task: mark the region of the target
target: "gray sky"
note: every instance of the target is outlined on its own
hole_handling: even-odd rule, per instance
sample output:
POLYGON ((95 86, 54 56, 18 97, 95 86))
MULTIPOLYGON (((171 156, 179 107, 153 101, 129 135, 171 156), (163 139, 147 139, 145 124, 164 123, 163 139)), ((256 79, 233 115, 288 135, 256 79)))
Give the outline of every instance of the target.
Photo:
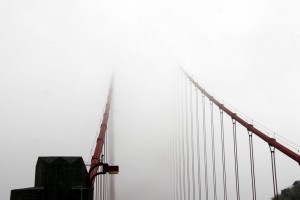
MULTIPOLYGON (((35 165, 37 157, 43 155, 80 155, 87 159, 98 128, 105 102, 112 68, 117 66, 115 104, 116 144, 119 144, 115 159, 126 172, 134 169, 134 164, 140 164, 148 173, 137 172, 136 176, 121 174, 117 177, 117 199, 166 199, 168 194, 165 171, 156 172, 160 163, 167 159, 168 136, 164 134, 169 131, 171 122, 165 118, 173 111, 169 104, 174 76, 172 69, 179 65, 184 67, 201 84, 215 95, 234 107, 275 132, 299 144, 300 85, 299 80, 300 48, 299 1, 239 0, 208 1, 198 0, 135 0, 123 1, 111 0, 73 1, 1 0, 0 5, 0 120, 1 150, 0 195, 1 199, 8 199, 11 189, 33 186, 35 165), (138 190, 142 196, 136 198, 133 192, 138 190), (142 154, 135 149, 143 149, 142 154), (156 137, 163 137, 160 142, 156 137)), ((298 165, 278 154, 279 189, 290 185, 300 175, 298 165)), ((273 194, 267 189, 261 195, 265 200, 273 194)), ((266 158, 259 148, 259 162, 266 158)), ((264 167, 260 167, 262 176, 265 172, 264 167)))

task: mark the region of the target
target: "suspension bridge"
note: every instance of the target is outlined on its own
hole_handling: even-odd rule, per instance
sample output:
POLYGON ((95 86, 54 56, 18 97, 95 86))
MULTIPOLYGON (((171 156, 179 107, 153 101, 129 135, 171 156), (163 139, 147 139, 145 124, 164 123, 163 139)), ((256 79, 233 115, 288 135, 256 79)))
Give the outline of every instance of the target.
MULTIPOLYGON (((280 187, 278 189, 278 172, 276 160, 277 151, 295 163, 300 164, 300 156, 292 142, 288 142, 279 136, 271 135, 261 126, 253 123, 241 114, 237 113, 227 105, 213 96, 202 87, 184 69, 180 69, 177 75, 173 97, 172 132, 168 135, 170 143, 168 145, 169 156, 168 161, 169 185, 163 188, 170 191, 169 200, 185 200, 250 199, 262 199, 260 195, 265 188, 272 188, 274 200, 279 200, 280 187), (258 162, 256 158, 263 151, 268 151, 269 155, 258 162), (259 168, 264 168, 264 172, 270 174, 265 177, 257 176, 259 168), (258 187, 260 181, 266 177, 270 179, 264 187, 258 187), (265 145, 264 150, 255 147, 265 145)), ((115 177, 119 173, 124 173, 122 166, 118 166, 118 162, 113 156, 116 147, 112 139, 113 135, 111 117, 114 113, 110 110, 113 98, 114 81, 112 77, 99 132, 96 139, 91 158, 89 163, 84 163, 81 157, 39 157, 36 167, 35 187, 11 190, 11 200, 60 199, 115 200, 115 177)))

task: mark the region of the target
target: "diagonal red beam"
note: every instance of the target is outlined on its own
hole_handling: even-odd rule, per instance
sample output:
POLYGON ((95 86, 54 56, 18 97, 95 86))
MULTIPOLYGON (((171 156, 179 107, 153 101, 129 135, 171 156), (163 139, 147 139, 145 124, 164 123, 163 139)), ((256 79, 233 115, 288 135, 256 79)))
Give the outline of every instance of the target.
POLYGON ((194 85, 197 88, 211 101, 217 106, 238 122, 243 126, 253 133, 266 142, 271 146, 277 149, 287 156, 294 160, 295 161, 300 165, 300 156, 296 153, 285 146, 277 142, 276 139, 272 138, 268 136, 264 133, 256 128, 251 124, 250 124, 240 117, 235 113, 230 110, 225 106, 208 93, 205 90, 205 89, 200 86, 186 71, 181 68, 181 69, 184 74, 194 85))
MULTIPOLYGON (((103 115, 101 126, 99 133, 99 134, 93 156, 92 156, 90 169, 94 166, 98 164, 100 162, 100 158, 102 151, 104 143, 104 140, 107 129, 107 125, 109 117, 110 107, 111 102, 112 98, 113 88, 113 77, 110 84, 110 86, 106 104, 105 111, 103 115)), ((92 178, 97 172, 99 167, 95 167, 90 173, 90 177, 92 189, 94 186, 94 180, 92 180, 92 178)))

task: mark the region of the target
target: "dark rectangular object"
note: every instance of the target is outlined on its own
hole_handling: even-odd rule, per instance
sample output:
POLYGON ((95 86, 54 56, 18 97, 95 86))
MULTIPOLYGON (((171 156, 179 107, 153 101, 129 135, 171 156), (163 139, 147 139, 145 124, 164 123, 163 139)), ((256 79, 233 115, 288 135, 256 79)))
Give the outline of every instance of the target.
POLYGON ((11 192, 11 200, 93 200, 93 191, 90 186, 91 186, 88 173, 82 157, 39 157, 36 165, 35 184, 35 188, 29 188, 13 190, 11 192))

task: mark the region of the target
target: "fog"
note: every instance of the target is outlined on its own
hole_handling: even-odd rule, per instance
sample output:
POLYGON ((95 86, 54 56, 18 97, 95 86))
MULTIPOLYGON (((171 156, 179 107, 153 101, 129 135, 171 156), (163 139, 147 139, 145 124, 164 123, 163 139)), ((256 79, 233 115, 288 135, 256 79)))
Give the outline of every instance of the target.
MULTIPOLYGON (((100 0, 84 1, 38 1, 2 0, 0 4, 0 126, 1 146, 0 199, 9 199, 11 189, 29 187, 33 186, 35 165, 38 156, 82 156, 87 162, 98 130, 105 103, 112 71, 115 70, 114 102, 112 112, 114 128, 114 163, 120 165, 120 174, 115 176, 116 188, 116 199, 166 199, 170 197, 170 156, 171 138, 176 124, 174 113, 179 77, 178 66, 182 67, 213 95, 237 112, 249 116, 249 120, 258 122, 274 132, 298 144, 299 139, 300 87, 299 80, 300 72, 299 68, 300 38, 299 13, 300 5, 299 1, 239 0, 207 1, 193 0, 184 1, 154 0, 104 1, 100 0)), ((260 197, 267 199, 272 196, 272 187, 265 188, 265 183, 271 183, 270 160, 267 145, 256 138, 254 142, 257 163, 266 163, 258 167, 257 175, 261 181, 258 185, 260 197)), ((299 177, 299 165, 279 153, 277 157, 279 190, 289 186, 299 177)), ((240 159, 245 162, 247 150, 242 147, 240 159)), ((239 134, 241 144, 248 145, 246 138, 239 134)), ((252 189, 243 186, 240 192, 246 194, 252 189)), ((248 175, 240 174, 241 179, 249 179, 248 175)))

